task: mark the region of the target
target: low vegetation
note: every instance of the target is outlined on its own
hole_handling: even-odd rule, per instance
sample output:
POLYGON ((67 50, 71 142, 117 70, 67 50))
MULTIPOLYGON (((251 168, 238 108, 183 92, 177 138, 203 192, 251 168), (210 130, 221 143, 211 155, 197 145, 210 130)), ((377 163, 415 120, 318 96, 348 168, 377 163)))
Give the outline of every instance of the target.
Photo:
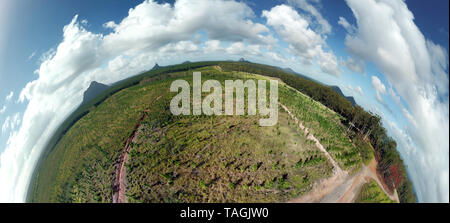
POLYGON ((374 180, 371 180, 370 182, 363 185, 355 201, 357 203, 394 203, 396 202, 389 199, 389 198, 382 190, 374 180))
POLYGON ((240 71, 259 74, 272 77, 278 78, 288 85, 309 96, 313 100, 317 101, 344 117, 341 122, 353 132, 348 135, 352 138, 356 136, 368 139, 374 150, 374 154, 379 164, 378 171, 382 176, 390 190, 398 189, 399 194, 399 198, 401 202, 413 202, 415 201, 411 183, 408 179, 405 166, 396 148, 397 146, 395 140, 388 136, 386 130, 382 125, 380 116, 366 111, 360 106, 354 106, 347 100, 329 87, 317 82, 288 73, 281 69, 276 67, 265 65, 250 63, 222 62, 220 65, 224 71, 240 71))
MULTIPOLYGON (((331 174, 332 166, 291 120, 288 115, 280 110, 278 125, 271 127, 260 127, 258 123, 260 116, 173 116, 168 109, 170 100, 174 94, 167 91, 174 77, 190 80, 191 72, 168 73, 165 79, 157 80, 146 79, 136 86, 124 89, 110 97, 78 121, 72 127, 61 139, 42 165, 36 182, 32 201, 47 202, 111 202, 113 190, 115 164, 127 138, 130 136, 143 112, 148 114, 141 124, 135 141, 133 141, 127 166, 127 197, 129 202, 276 202, 288 200, 310 190, 314 182, 331 174)), ((202 79, 212 78, 222 81, 244 76, 225 73, 215 76, 219 71, 212 68, 204 68, 202 72, 202 79)))
POLYGON ((183 78, 191 82, 193 70, 202 71, 202 79, 214 78, 222 81, 226 79, 266 78, 255 73, 277 78, 286 84, 279 87, 279 101, 287 106, 319 140, 342 168, 352 173, 358 171, 362 163, 367 163, 375 156, 380 164, 379 170, 391 189, 397 188, 402 202, 414 202, 414 197, 402 161, 395 148, 395 141, 387 137, 379 117, 352 105, 341 96, 321 84, 286 73, 277 68, 251 63, 217 62, 199 62, 161 68, 144 73, 117 83, 91 101, 85 103, 64 122, 50 141, 37 166, 27 199, 34 202, 112 202, 115 165, 127 139, 139 124, 138 135, 133 143, 127 167, 127 198, 129 202, 278 202, 288 200, 310 190, 314 182, 331 175, 331 164, 283 110, 279 110, 279 120, 277 126, 260 128, 257 122, 259 116, 172 116, 169 111, 169 102, 174 94, 167 91, 173 79, 183 78), (139 123, 144 112, 148 115, 139 123), (355 126, 349 128, 351 122, 355 126))
POLYGON ((294 115, 302 121, 304 126, 308 128, 308 131, 316 137, 330 154, 338 163, 341 167, 351 173, 355 172, 360 169, 362 161, 358 150, 355 145, 351 142, 345 133, 346 128, 341 122, 342 117, 321 104, 291 88, 287 87, 279 89, 280 99, 280 103, 284 104, 290 108, 294 115))

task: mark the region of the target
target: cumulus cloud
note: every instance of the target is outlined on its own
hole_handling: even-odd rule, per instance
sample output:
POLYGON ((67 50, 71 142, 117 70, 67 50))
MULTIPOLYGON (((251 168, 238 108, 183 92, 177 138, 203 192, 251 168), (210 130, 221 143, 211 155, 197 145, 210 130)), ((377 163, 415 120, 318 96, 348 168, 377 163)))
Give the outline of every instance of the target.
POLYGON ((88 24, 88 20, 84 19, 82 20, 81 21, 82 26, 83 25, 87 25, 88 24))
POLYGON ((361 87, 359 86, 353 87, 350 85, 347 86, 347 87, 350 91, 360 95, 363 95, 364 93, 361 87))
POLYGON ((108 22, 103 24, 104 29, 105 28, 108 28, 113 29, 117 27, 117 25, 114 21, 110 21, 108 22))
POLYGON ((388 91, 388 92, 390 96, 397 105, 399 107, 403 107, 403 104, 401 102, 400 96, 396 93, 392 87, 390 87, 388 91))
POLYGON ((358 86, 355 88, 355 92, 356 90, 359 94, 363 95, 364 94, 362 88, 359 86, 358 86))
POLYGON ((5 133, 9 127, 10 120, 10 116, 7 116, 7 117, 4 122, 1 129, 3 134, 4 133, 5 133))
POLYGON ((385 86, 378 77, 374 76, 371 77, 371 82, 374 89, 376 93, 376 98, 379 102, 383 102, 383 100, 381 96, 382 95, 386 93, 386 88, 385 86))
MULTIPOLYGON (((400 143, 398 148, 407 165, 419 201, 426 202, 449 202, 449 142, 448 69, 448 53, 440 46, 426 39, 414 22, 414 17, 404 1, 378 0, 347 0, 347 4, 351 9, 357 22, 356 31, 347 35, 345 43, 349 51, 360 58, 373 63, 381 70, 392 87, 398 95, 405 103, 408 109, 404 115, 411 122, 401 131, 408 134, 396 134, 396 140, 401 142, 410 140, 404 137, 408 136, 413 143, 400 143)), ((385 87, 378 85, 377 98, 385 91, 385 87)), ((378 84, 377 80, 372 77, 372 84, 378 84)), ((397 131, 392 126, 391 131, 397 131)))
POLYGON ((14 93, 12 90, 5 98, 6 101, 10 101, 14 95, 14 93))
POLYGON ((319 32, 322 34, 330 33, 332 29, 332 27, 328 22, 327 20, 323 18, 322 14, 319 11, 315 5, 316 5, 321 1, 315 0, 289 0, 288 2, 297 7, 308 13, 316 20, 320 27, 319 32))
POLYGON ((221 52, 225 51, 223 50, 225 49, 221 46, 221 42, 218 40, 209 40, 204 43, 203 51, 206 53, 221 52))
POLYGON ((201 0, 197 1, 179 0, 172 5, 165 3, 160 4, 148 0, 129 10, 128 16, 117 22, 112 21, 105 23, 104 27, 112 30, 108 35, 89 32, 75 16, 70 23, 63 28, 63 40, 57 47, 46 52, 40 58, 41 65, 36 72, 38 79, 28 82, 19 95, 19 101, 27 104, 23 117, 17 116, 10 117, 5 127, 12 130, 5 149, 0 158, 0 182, 9 182, 0 184, 0 201, 18 202, 24 201, 28 184, 37 160, 48 140, 59 125, 82 102, 83 94, 92 80, 109 84, 151 68, 156 61, 170 63, 179 60, 195 59, 197 54, 206 48, 213 51, 222 50, 226 53, 260 54, 262 48, 269 49, 276 42, 265 25, 251 21, 255 13, 242 2, 216 0, 201 0), (199 33, 206 33, 206 46, 199 46, 198 39, 199 33), (222 47, 221 42, 227 43, 229 47, 222 47))
POLYGON ((190 41, 182 41, 175 43, 171 43, 164 46, 159 49, 159 52, 162 53, 166 54, 169 53, 174 53, 187 54, 195 52, 198 52, 199 48, 194 42, 190 41))
POLYGON ((6 110, 7 107, 4 105, 3 106, 0 110, 0 114, 3 114, 6 110))
POLYGON ((315 60, 323 72, 333 75, 338 76, 340 75, 340 69, 336 57, 332 51, 326 51, 323 49, 327 47, 324 37, 312 30, 308 21, 297 13, 294 9, 286 5, 280 5, 272 8, 270 11, 264 10, 262 14, 267 20, 267 24, 273 27, 283 40, 289 44, 291 51, 299 57, 302 63, 307 64, 312 64, 315 60))
POLYGON ((364 74, 365 72, 365 61, 360 59, 355 59, 351 57, 350 57, 345 61, 341 61, 341 64, 345 66, 350 70, 356 73, 360 73, 364 74))
POLYGON ((256 44, 252 45, 245 45, 244 43, 240 42, 234 42, 236 43, 232 43, 229 47, 226 48, 226 52, 233 55, 252 55, 256 56, 257 55, 261 55, 261 51, 260 46, 256 44))
POLYGON ((426 39, 426 46, 429 53, 430 61, 431 65, 432 76, 426 76, 431 79, 430 81, 435 84, 436 90, 438 91, 439 95, 443 96, 448 95, 449 91, 449 87, 448 74, 446 71, 448 72, 448 63, 449 59, 448 57, 448 53, 442 46, 435 44, 430 40, 426 39))
POLYGON ((277 52, 276 52, 268 51, 270 52, 266 52, 266 55, 271 59, 278 62, 283 64, 287 63, 287 60, 285 56, 284 55, 277 52))
POLYGON ((348 22, 344 17, 339 17, 338 24, 342 26, 347 32, 352 34, 355 33, 356 29, 356 27, 348 22))
POLYGON ((2 129, 2 133, 7 133, 5 132, 9 129, 11 129, 12 132, 13 131, 19 126, 21 121, 20 117, 20 113, 17 113, 12 116, 7 116, 7 117, 4 122, 1 129, 2 129))
POLYGON ((372 76, 371 79, 372 85, 375 91, 376 95, 376 100, 390 113, 395 116, 396 116, 395 114, 389 105, 383 100, 382 95, 384 95, 388 92, 386 92, 386 88, 385 86, 378 77, 374 76, 372 76))
POLYGON ((249 19, 255 16, 253 12, 248 6, 241 2, 216 0, 206 1, 207 0, 195 1, 180 0, 175 2, 173 6, 167 3, 163 4, 159 4, 148 0, 129 11, 129 15, 118 24, 108 22, 106 26, 114 29, 114 33, 105 37, 104 44, 115 51, 124 52, 132 54, 137 50, 152 50, 163 46, 169 43, 189 39, 199 30, 204 30, 210 39, 237 42, 241 42, 246 41, 268 45, 274 44, 274 38, 264 34, 270 30, 265 26, 249 19), (142 30, 148 30, 148 32, 142 32, 142 30))

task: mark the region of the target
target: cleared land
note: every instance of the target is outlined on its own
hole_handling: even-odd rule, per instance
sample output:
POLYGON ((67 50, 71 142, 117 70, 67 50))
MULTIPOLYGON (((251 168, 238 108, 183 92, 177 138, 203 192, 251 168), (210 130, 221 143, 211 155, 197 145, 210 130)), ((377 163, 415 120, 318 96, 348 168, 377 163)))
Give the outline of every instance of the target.
POLYGON ((379 186, 374 180, 371 180, 371 181, 363 185, 357 197, 355 202, 360 203, 395 203, 395 201, 391 200, 383 191, 379 186))
MULTIPOLYGON (((172 80, 182 78, 192 82, 192 71, 182 71, 144 79, 137 85, 120 90, 96 106, 92 106, 89 112, 73 125, 43 160, 32 188, 31 201, 38 202, 149 202, 281 202, 288 201, 308 193, 315 184, 336 175, 336 171, 352 175, 361 171, 362 163, 370 157, 370 144, 363 141, 352 142, 346 135, 346 128, 341 122, 343 118, 321 104, 285 85, 279 85, 279 100, 298 120, 293 119, 286 110, 280 107, 278 125, 271 127, 261 127, 257 124, 260 116, 173 116, 169 110, 169 102, 175 94, 167 92, 172 80), (299 126, 298 119, 308 130, 308 134, 299 126)), ((202 72, 202 81, 215 78, 223 84, 225 79, 260 79, 266 77, 246 73, 223 72, 218 66, 194 69, 202 72)))

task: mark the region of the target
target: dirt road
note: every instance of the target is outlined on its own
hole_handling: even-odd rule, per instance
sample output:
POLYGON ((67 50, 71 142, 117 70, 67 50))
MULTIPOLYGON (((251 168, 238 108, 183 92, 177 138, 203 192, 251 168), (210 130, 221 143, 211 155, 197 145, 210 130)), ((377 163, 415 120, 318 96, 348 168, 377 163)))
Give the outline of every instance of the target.
MULTIPOLYGON (((361 171, 351 177, 346 171, 342 170, 338 164, 320 143, 312 134, 308 134, 308 138, 314 141, 318 149, 324 153, 327 158, 333 165, 333 172, 332 176, 315 183, 311 191, 306 194, 287 202, 294 203, 312 203, 316 202, 327 203, 347 203, 354 202, 362 186, 366 183, 370 181, 370 179, 374 179, 383 191, 388 195, 390 199, 398 202, 398 196, 396 191, 392 194, 388 193, 378 176, 376 172, 376 162, 374 158, 368 166, 363 165, 361 171)), ((310 131, 293 115, 285 105, 280 104, 282 108, 286 111, 299 127, 303 130, 305 135, 310 131)))
POLYGON ((383 191, 390 199, 399 203, 398 195, 396 189, 393 193, 389 193, 385 188, 377 174, 376 169, 377 162, 373 158, 369 165, 370 166, 363 165, 362 170, 356 174, 356 175, 349 179, 349 182, 352 182, 351 186, 347 188, 346 192, 336 201, 339 203, 347 203, 354 202, 362 186, 366 183, 370 182, 370 180, 374 180, 383 191))
MULTIPOLYGON (((128 155, 131 149, 131 143, 136 139, 137 133, 142 124, 141 123, 146 117, 147 112, 149 112, 149 109, 146 109, 139 120, 132 133, 127 139, 122 153, 120 156, 115 168, 115 179, 113 187, 113 203, 126 203, 126 167, 125 165, 128 161, 129 156, 128 155)), ((158 96, 152 103, 162 97, 158 96)))
POLYGON ((141 122, 145 119, 146 115, 146 112, 143 112, 143 114, 140 119, 138 123, 134 129, 130 137, 127 139, 123 152, 119 158, 119 160, 117 164, 116 165, 115 175, 116 177, 115 182, 113 188, 114 193, 113 196, 113 203, 125 203, 126 201, 125 189, 126 187, 126 169, 125 165, 128 161, 128 156, 129 152, 131 149, 131 144, 135 139, 136 138, 138 129, 141 127, 141 122))

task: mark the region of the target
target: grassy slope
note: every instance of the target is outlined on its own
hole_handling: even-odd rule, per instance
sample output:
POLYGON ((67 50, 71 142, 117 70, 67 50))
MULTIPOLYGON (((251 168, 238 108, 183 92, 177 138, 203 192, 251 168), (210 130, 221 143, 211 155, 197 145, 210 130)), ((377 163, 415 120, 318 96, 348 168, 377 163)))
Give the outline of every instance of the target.
POLYGON ((361 166, 362 160, 359 152, 355 145, 349 141, 349 139, 345 134, 346 128, 341 123, 342 117, 318 102, 315 101, 297 91, 289 87, 287 88, 279 88, 279 94, 283 96, 280 98, 280 102, 291 108, 296 117, 303 121, 304 126, 306 126, 313 135, 317 138, 330 154, 339 164, 344 169, 352 173, 358 171, 361 166))
POLYGON ((395 203, 395 202, 389 199, 389 198, 382 190, 374 180, 371 180, 370 182, 363 185, 360 192, 357 197, 355 201, 357 203, 395 203))
POLYGON ((185 71, 191 69, 196 69, 207 66, 215 65, 219 63, 215 61, 204 61, 202 62, 195 62, 187 64, 182 64, 169 66, 155 70, 151 70, 117 82, 110 87, 105 91, 96 96, 95 98, 81 105, 73 112, 66 119, 56 130, 53 135, 49 140, 45 149, 40 156, 33 173, 32 178, 28 187, 27 201, 33 201, 32 196, 35 192, 37 185, 36 179, 38 178, 41 167, 43 163, 53 151, 57 144, 75 123, 86 115, 94 108, 102 103, 111 96, 122 90, 136 85, 144 81, 152 81, 161 79, 164 75, 163 74, 170 72, 176 72, 185 71))
MULTIPOLYGON (((174 117, 166 110, 168 101, 159 100, 159 104, 151 108, 149 117, 140 130, 138 139, 134 145, 130 157, 127 175, 129 188, 127 194, 130 202, 277 202, 287 200, 309 190, 314 181, 329 176, 331 172, 331 165, 325 158, 304 136, 284 112, 280 113, 278 125, 271 127, 259 127, 258 122, 259 116, 188 116, 174 117)), ((228 74, 211 77, 217 80, 233 79, 228 74)), ((245 75, 237 75, 238 78, 245 79, 245 75)), ((206 76, 202 75, 203 80, 206 76)))
POLYGON ((158 92, 156 88, 152 90, 149 89, 145 90, 138 87, 133 87, 123 90, 114 96, 109 98, 73 125, 71 129, 64 135, 55 148, 48 156, 42 165, 38 178, 32 201, 46 202, 59 201, 70 201, 71 197, 70 192, 75 182, 80 179, 88 179, 93 183, 89 189, 89 196, 92 196, 92 200, 108 202, 111 200, 112 190, 111 184, 113 177, 114 170, 113 165, 123 147, 125 141, 132 131, 143 110, 158 92), (139 100, 135 100, 134 95, 139 95, 139 100))
MULTIPOLYGON (((219 201, 282 201, 308 190, 312 182, 329 174, 331 168, 328 162, 321 160, 320 154, 296 130, 284 114, 280 113, 279 125, 259 132, 253 118, 235 117, 199 117, 199 120, 193 120, 189 117, 172 119, 141 130, 143 135, 156 128, 167 137, 161 137, 158 143, 152 143, 151 138, 159 136, 148 134, 132 151, 128 179, 131 183, 128 194, 132 201, 219 201), (192 174, 196 175, 184 192, 175 189, 182 186, 179 182, 192 174), (149 155, 149 151, 157 151, 158 155, 149 155), (268 191, 272 191, 268 197, 263 195, 268 191), (222 131, 231 131, 223 136, 222 131), (145 192, 144 188, 151 189, 149 193, 145 192), (194 158, 188 154, 198 154, 194 158), (207 175, 215 172, 217 176, 207 175), (310 160, 319 160, 317 163, 310 160), (170 154, 174 152, 181 154, 170 154)), ((74 124, 53 149, 46 155, 31 193, 31 201, 47 201, 110 202, 112 194, 113 165, 127 138, 144 110, 150 107, 154 118, 167 108, 160 104, 150 105, 152 99, 160 95, 170 84, 170 80, 155 82, 158 78, 146 78, 141 84, 122 90, 110 97, 74 124)), ((339 121, 340 117, 322 105, 299 93, 293 94, 289 88, 281 87, 280 92, 280 102, 293 109, 296 113, 331 152, 341 166, 351 171, 357 170, 361 161, 360 155, 355 155, 356 149, 342 133, 345 128, 339 121), (341 150, 334 149, 331 144, 337 146, 341 150)), ((166 93, 164 98, 155 103, 167 103, 170 95, 166 93)), ((201 68, 202 74, 206 74, 212 68, 201 68)), ((177 74, 184 75, 185 71, 177 74)), ((241 78, 246 75, 238 74, 241 78)))

